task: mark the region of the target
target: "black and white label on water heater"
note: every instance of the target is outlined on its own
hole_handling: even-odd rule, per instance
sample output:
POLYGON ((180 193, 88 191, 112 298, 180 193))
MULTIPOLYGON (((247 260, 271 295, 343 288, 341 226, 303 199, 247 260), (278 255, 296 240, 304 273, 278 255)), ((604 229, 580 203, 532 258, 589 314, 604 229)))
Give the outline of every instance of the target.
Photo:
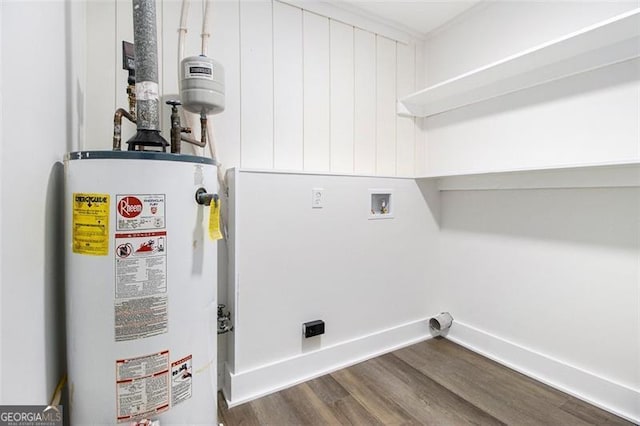
POLYGON ((162 230, 153 232, 142 232, 120 233, 115 234, 115 274, 116 278, 115 293, 116 299, 149 296, 167 293, 167 231, 162 230))
POLYGON ((166 333, 168 332, 168 299, 166 295, 138 298, 116 300, 114 307, 115 323, 115 341, 120 342, 144 338, 166 333))
POLYGON ((192 397, 192 355, 189 355, 179 360, 171 363, 171 393, 172 407, 192 397))
POLYGON ((114 306, 115 324, 115 341, 135 340, 168 332, 167 258, 167 234, 165 230, 149 232, 115 233, 115 302, 114 306))
POLYGON ((165 227, 165 194, 122 194, 116 196, 116 231, 132 231, 160 229, 165 227))
POLYGON ((169 409, 170 387, 169 350, 127 359, 116 360, 116 388, 117 422, 121 423, 147 417, 151 417, 169 409))
POLYGON ((184 63, 184 74, 186 79, 195 78, 199 78, 204 79, 213 80, 213 66, 211 63, 203 61, 188 61, 184 63))

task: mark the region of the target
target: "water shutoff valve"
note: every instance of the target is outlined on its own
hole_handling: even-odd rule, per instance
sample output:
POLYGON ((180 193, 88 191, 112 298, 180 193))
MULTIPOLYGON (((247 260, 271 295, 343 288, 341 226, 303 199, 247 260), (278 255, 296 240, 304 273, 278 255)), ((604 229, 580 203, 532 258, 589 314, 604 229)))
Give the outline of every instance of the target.
POLYGON ((217 325, 217 334, 223 334, 228 332, 233 331, 233 326, 231 323, 231 315, 230 311, 225 312, 226 305, 222 304, 218 304, 217 319, 218 324, 217 325))

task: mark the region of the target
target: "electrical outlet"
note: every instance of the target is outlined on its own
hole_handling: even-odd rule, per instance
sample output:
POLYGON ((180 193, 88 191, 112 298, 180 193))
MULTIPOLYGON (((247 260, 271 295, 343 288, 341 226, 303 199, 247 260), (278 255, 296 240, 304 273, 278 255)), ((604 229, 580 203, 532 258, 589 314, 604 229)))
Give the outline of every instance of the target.
POLYGON ((304 323, 303 324, 303 334, 305 338, 314 337, 314 336, 321 335, 325 333, 325 325, 324 321, 320 320, 316 320, 304 323))
POLYGON ((313 188, 312 191, 312 196, 311 207, 314 208, 323 208, 324 206, 324 189, 322 188, 313 188))

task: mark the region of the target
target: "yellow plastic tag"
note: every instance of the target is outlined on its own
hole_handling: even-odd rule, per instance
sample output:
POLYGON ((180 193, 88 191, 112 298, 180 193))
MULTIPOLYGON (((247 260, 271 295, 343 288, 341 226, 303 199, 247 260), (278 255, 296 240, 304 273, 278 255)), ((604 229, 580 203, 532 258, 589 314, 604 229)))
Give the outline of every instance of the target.
POLYGON ((102 256, 108 254, 109 246, 109 211, 110 199, 109 194, 89 193, 74 193, 72 203, 73 214, 72 217, 72 233, 73 253, 102 256))
POLYGON ((212 200, 210 205, 209 228, 209 234, 210 238, 214 241, 222 239, 222 235, 220 229, 220 200, 212 200))

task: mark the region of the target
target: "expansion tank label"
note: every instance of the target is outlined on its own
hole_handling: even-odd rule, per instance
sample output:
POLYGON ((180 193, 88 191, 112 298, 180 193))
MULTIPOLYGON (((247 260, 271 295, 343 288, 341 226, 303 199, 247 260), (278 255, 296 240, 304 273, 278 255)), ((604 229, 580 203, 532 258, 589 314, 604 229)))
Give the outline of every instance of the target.
POLYGON ((110 199, 109 194, 89 193, 74 193, 72 203, 72 238, 73 252, 80 254, 101 256, 108 255, 109 245, 109 210, 110 199))
POLYGON ((184 63, 184 74, 186 79, 197 78, 211 80, 213 80, 213 66, 211 63, 204 61, 189 61, 184 63))
POLYGON ((115 341, 123 341, 144 338, 168 332, 167 264, 167 232, 163 230, 154 232, 115 233, 115 341))
POLYGON ((171 363, 171 393, 172 407, 192 397, 192 355, 187 355, 189 356, 171 363))
POLYGON ((116 217, 117 221, 116 228, 117 231, 128 231, 151 230, 160 229, 165 227, 165 194, 149 194, 143 195, 137 194, 135 195, 116 195, 116 217))
POLYGON ((117 419, 119 423, 147 417, 152 417, 158 413, 169 409, 170 385, 169 350, 157 353, 129 359, 116 360, 116 389, 117 419))

